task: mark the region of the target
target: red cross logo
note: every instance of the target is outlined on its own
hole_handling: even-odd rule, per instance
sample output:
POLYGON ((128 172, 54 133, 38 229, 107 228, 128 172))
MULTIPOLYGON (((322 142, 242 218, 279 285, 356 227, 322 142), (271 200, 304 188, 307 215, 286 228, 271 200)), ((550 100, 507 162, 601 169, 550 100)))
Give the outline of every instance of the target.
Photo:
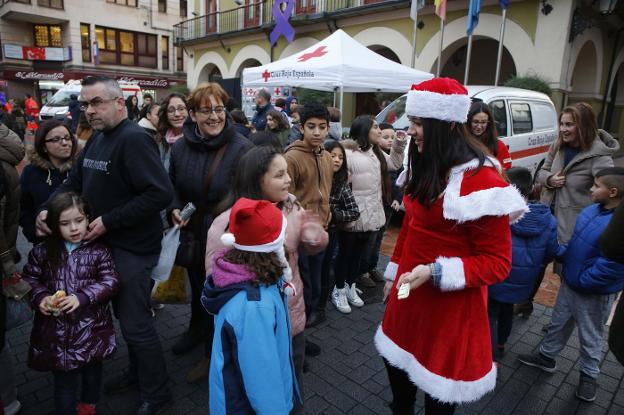
POLYGON ((327 54, 326 47, 327 46, 321 46, 312 52, 301 55, 298 59, 298 62, 304 62, 316 57, 321 57, 326 54, 327 54))
POLYGON ((279 96, 281 94, 281 90, 278 88, 280 87, 276 88, 275 87, 274 94, 274 95, 279 96))
POLYGON ((268 70, 266 70, 262 73, 262 77, 263 77, 265 82, 268 82, 269 77, 270 79, 270 74, 268 70))

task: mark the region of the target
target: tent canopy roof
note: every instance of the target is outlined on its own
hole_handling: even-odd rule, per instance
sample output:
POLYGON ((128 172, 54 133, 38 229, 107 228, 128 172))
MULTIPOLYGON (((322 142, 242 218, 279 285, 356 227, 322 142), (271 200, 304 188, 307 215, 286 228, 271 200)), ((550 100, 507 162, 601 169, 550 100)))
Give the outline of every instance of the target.
POLYGON ((328 37, 303 51, 280 60, 259 67, 247 68, 243 70, 243 86, 255 88, 281 86, 302 87, 325 91, 335 91, 342 87, 344 92, 407 92, 412 84, 433 78, 432 74, 401 65, 380 55, 357 42, 342 30, 338 30, 328 37))

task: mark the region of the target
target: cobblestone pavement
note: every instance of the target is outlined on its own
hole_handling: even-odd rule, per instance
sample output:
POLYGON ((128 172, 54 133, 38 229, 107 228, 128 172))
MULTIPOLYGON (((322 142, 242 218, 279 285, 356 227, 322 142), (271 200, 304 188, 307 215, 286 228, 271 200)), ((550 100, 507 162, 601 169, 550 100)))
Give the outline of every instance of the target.
MULTIPOLYGON (((533 314, 528 320, 516 319, 507 352, 501 363, 496 390, 475 403, 458 408, 455 414, 542 414, 577 415, 624 414, 624 369, 609 352, 603 361, 596 401, 592 404, 582 403, 574 395, 578 379, 579 340, 576 331, 558 360, 558 371, 553 374, 543 373, 536 369, 522 366, 516 360, 518 354, 534 351, 543 335, 541 328, 548 322, 552 309, 537 305, 533 314)), ((382 361, 373 345, 373 335, 382 317, 381 285, 364 293, 366 305, 348 315, 340 315, 330 303, 326 322, 307 332, 310 339, 323 347, 319 357, 309 359, 309 371, 304 378, 306 408, 307 414, 390 414, 388 407, 391 394, 382 361)), ((191 385, 185 382, 186 374, 201 357, 201 346, 185 357, 171 354, 171 347, 187 325, 190 307, 181 305, 168 305, 155 316, 165 352, 174 400, 166 414, 207 414, 207 381, 191 385)), ((25 326, 10 333, 8 338, 16 363, 17 382, 24 415, 45 415, 53 412, 51 374, 31 371, 26 365, 30 326, 25 326)), ((138 397, 135 391, 119 395, 103 395, 97 412, 101 415, 130 415, 138 397)), ((127 350, 119 333, 119 349, 114 358, 105 363, 105 378, 125 368, 127 364, 127 350)), ((419 392, 417 413, 424 414, 424 396, 419 392)))

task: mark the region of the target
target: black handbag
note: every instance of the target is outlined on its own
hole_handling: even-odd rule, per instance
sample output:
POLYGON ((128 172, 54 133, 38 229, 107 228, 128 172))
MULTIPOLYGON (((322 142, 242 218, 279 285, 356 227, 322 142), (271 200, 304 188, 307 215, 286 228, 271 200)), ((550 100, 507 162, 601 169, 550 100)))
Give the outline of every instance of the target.
MULTIPOLYGON (((204 260, 204 254, 201 249, 202 245, 196 234, 200 231, 204 229, 204 221, 208 210, 207 201, 202 201, 198 209, 193 215, 186 227, 181 229, 180 234, 180 244, 176 254, 175 265, 181 266, 188 269, 202 264, 204 260)), ((204 190, 204 194, 208 195, 215 172, 220 164, 227 146, 227 143, 218 150, 206 176, 204 190)), ((203 235, 204 239, 207 236, 203 235)))

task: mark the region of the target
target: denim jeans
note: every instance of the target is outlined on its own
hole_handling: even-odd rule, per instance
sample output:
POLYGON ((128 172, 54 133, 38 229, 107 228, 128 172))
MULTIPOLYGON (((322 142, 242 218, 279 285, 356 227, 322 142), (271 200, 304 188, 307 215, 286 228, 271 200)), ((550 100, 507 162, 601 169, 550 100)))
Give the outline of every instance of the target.
POLYGON ((96 404, 99 400, 102 378, 102 362, 93 362, 81 368, 68 371, 54 371, 54 398, 56 415, 76 415, 77 405, 78 405, 77 396, 79 381, 82 376, 82 382, 80 403, 96 404))

